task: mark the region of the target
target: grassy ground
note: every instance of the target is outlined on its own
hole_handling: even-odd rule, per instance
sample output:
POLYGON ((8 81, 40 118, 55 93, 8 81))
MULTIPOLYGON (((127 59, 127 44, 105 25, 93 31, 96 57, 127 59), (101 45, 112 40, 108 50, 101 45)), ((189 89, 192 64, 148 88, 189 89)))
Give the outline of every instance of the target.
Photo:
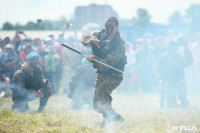
POLYGON ((191 107, 184 109, 179 108, 175 109, 160 109, 158 103, 159 95, 155 94, 137 94, 133 95, 127 94, 121 94, 113 93, 113 106, 125 119, 125 121, 121 123, 113 123, 104 128, 100 127, 102 120, 103 120, 101 115, 93 111, 88 109, 85 105, 82 110, 70 110, 70 100, 66 96, 61 94, 51 97, 46 108, 44 112, 40 113, 37 112, 38 105, 39 101, 37 100, 30 102, 29 106, 31 111, 27 113, 19 113, 11 110, 11 106, 12 102, 10 97, 4 99, 0 99, 0 132, 43 132, 56 132, 84 132, 88 133, 99 132, 118 132, 123 133, 134 132, 151 133, 165 133, 172 132, 172 126, 195 126, 198 128, 193 132, 200 132, 200 99, 197 94, 191 94, 189 98, 191 102, 191 107))

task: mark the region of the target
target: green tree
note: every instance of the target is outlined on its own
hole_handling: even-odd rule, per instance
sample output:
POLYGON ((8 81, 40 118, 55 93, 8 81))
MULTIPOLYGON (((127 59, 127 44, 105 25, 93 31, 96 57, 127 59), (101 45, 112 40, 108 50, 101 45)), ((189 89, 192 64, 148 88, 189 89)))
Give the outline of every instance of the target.
POLYGON ((24 25, 22 25, 18 23, 14 26, 8 22, 4 23, 3 28, 2 26, 2 30, 63 30, 65 24, 68 22, 64 16, 62 16, 57 20, 43 20, 40 22, 36 21, 34 22, 30 21, 28 22, 24 25))
POLYGON ((58 20, 50 22, 52 23, 52 26, 55 31, 56 30, 63 30, 64 26, 65 25, 67 21, 65 17, 63 16, 61 16, 58 20))
POLYGON ((14 28, 14 27, 11 23, 7 22, 6 21, 3 25, 3 28, 1 29, 6 30, 13 30, 14 28))
POLYGON ((31 21, 29 21, 24 27, 25 30, 36 30, 37 28, 37 24, 31 21))
POLYGON ((14 30, 24 30, 24 26, 20 25, 22 24, 17 23, 14 28, 16 29, 14 30))
POLYGON ((138 8, 140 9, 137 9, 137 16, 135 17, 133 17, 133 22, 134 26, 146 27, 150 25, 151 23, 151 16, 147 10, 142 8, 138 8))
POLYGON ((185 22, 184 23, 184 19, 182 15, 179 11, 175 11, 169 18, 168 20, 169 24, 169 25, 174 26, 183 26, 185 22))
POLYGON ((199 25, 200 21, 200 4, 192 4, 186 11, 186 17, 189 21, 191 28, 191 30, 195 32, 199 32, 200 30, 200 23, 199 25))
POLYGON ((42 23, 40 25, 40 29, 43 30, 53 30, 53 28, 52 24, 50 20, 46 20, 42 21, 42 23))

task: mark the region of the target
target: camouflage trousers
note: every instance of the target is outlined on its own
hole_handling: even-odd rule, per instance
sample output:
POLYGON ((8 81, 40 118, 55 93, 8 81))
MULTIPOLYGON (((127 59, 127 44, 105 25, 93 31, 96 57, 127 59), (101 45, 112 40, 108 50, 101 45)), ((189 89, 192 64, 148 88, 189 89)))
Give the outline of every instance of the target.
POLYGON ((117 88, 119 86, 123 79, 123 75, 121 74, 115 74, 109 75, 97 74, 97 79, 96 79, 94 95, 93 103, 93 107, 95 111, 100 112, 98 113, 106 114, 106 112, 111 111, 111 112, 113 111, 112 106, 111 104, 112 100, 111 94, 113 90, 117 88))
POLYGON ((45 85, 45 87, 43 91, 44 95, 43 97, 39 97, 38 95, 34 94, 32 94, 32 91, 28 91, 28 90, 17 87, 12 89, 12 100, 13 102, 12 109, 17 109, 19 111, 27 111, 29 110, 28 103, 30 101, 32 101, 38 98, 40 98, 39 101, 40 99, 40 104, 38 110, 39 111, 45 110, 44 109, 45 107, 49 98, 52 94, 51 93, 51 88, 47 88, 46 86, 48 85, 45 85))

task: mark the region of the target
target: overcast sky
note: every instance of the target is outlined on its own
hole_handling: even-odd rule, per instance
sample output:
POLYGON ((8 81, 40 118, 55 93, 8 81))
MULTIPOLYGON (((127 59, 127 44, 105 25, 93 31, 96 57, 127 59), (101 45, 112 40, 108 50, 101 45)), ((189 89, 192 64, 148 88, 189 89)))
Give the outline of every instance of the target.
POLYGON ((95 0, 40 0, 0 0, 0 28, 4 22, 7 21, 12 22, 10 23, 15 24, 18 22, 22 24, 24 24, 29 21, 36 21, 37 18, 46 19, 57 19, 61 16, 65 16, 67 19, 72 17, 74 13, 74 10, 76 6, 85 6, 94 3, 102 5, 103 4, 108 4, 112 6, 115 11, 117 11, 118 14, 120 18, 131 18, 136 15, 136 10, 139 8, 144 8, 148 10, 148 11, 152 16, 152 20, 153 22, 164 23, 168 23, 168 18, 173 12, 179 10, 183 15, 186 8, 187 9, 190 5, 194 3, 199 3, 200 5, 200 0, 95 0))

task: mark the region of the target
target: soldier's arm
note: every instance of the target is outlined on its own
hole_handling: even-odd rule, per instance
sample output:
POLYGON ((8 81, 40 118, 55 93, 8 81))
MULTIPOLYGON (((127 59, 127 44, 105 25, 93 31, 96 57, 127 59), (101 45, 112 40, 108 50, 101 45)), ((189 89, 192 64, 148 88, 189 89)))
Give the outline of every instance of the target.
POLYGON ((81 43, 86 46, 92 46, 93 42, 92 44, 92 40, 99 40, 98 37, 100 33, 101 32, 95 32, 95 33, 87 35, 83 35, 81 39, 81 43))
POLYGON ((90 43, 92 36, 93 35, 83 35, 81 39, 81 43, 86 46, 91 46, 91 41, 90 43))
POLYGON ((25 85, 24 77, 23 76, 23 72, 20 70, 18 70, 14 75, 14 85, 15 85, 12 89, 13 91, 17 91, 17 92, 22 94, 25 95, 28 93, 28 90, 26 90, 25 85))
POLYGON ((44 75, 43 75, 42 71, 38 65, 37 67, 37 71, 38 75, 37 79, 38 77, 39 82, 37 86, 37 88, 39 88, 39 89, 37 92, 37 94, 41 97, 45 96, 43 95, 50 96, 51 96, 52 92, 51 91, 51 84, 49 80, 45 79, 44 75))
POLYGON ((15 85, 19 86, 24 88, 25 86, 23 75, 23 72, 20 70, 18 70, 14 75, 14 81, 15 85))
POLYGON ((43 90, 46 85, 46 80, 40 67, 38 66, 37 65, 35 73, 37 73, 37 77, 38 83, 37 81, 38 85, 37 83, 37 88, 42 88, 43 90))
MULTIPOLYGON (((94 59, 98 60, 99 61, 109 65, 112 66, 117 65, 115 64, 119 62, 118 61, 125 55, 125 47, 124 43, 121 43, 118 47, 114 48, 116 49, 110 53, 109 52, 106 59, 101 59, 97 56, 94 55, 94 59)), ((110 68, 106 66, 98 63, 94 61, 92 62, 94 67, 95 68, 99 70, 106 70, 110 68)))
POLYGON ((42 80, 46 80, 45 79, 44 75, 40 67, 38 65, 37 67, 39 75, 38 73, 39 76, 37 77, 42 80))

